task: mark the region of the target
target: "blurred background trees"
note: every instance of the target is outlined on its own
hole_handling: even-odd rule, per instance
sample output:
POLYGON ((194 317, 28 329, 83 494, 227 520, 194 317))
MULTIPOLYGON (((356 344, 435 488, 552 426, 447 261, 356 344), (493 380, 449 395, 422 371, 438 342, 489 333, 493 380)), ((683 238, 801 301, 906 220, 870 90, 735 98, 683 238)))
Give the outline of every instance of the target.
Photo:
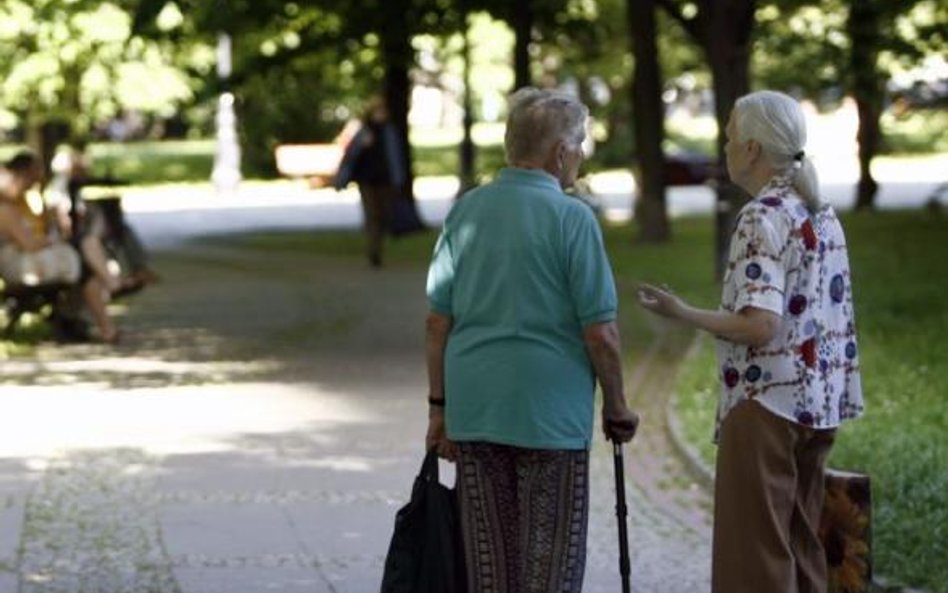
MULTIPOLYGON (((112 140, 212 137, 216 96, 226 88, 236 96, 245 176, 265 178, 275 176, 274 149, 277 144, 331 142, 373 93, 385 94, 410 155, 409 172, 459 174, 458 147, 473 126, 470 176, 490 175, 502 158, 496 124, 504 120, 506 94, 524 83, 576 92, 591 107, 596 148, 588 167, 633 169, 638 173, 640 238, 660 242, 671 235, 664 200, 667 172, 658 161, 669 158, 721 160, 721 133, 734 98, 754 88, 775 87, 809 101, 817 110, 832 110, 852 100, 859 115, 860 207, 873 207, 874 184, 869 163, 880 150, 944 147, 946 90, 945 35, 948 9, 942 1, 814 0, 464 0, 311 0, 8 0, 0 6, 0 129, 8 142, 29 144, 48 158, 54 145, 75 135, 112 140), (215 75, 217 35, 224 31, 233 39, 233 73, 226 82, 215 75)), ((742 198, 722 177, 718 185, 722 230, 742 198)))

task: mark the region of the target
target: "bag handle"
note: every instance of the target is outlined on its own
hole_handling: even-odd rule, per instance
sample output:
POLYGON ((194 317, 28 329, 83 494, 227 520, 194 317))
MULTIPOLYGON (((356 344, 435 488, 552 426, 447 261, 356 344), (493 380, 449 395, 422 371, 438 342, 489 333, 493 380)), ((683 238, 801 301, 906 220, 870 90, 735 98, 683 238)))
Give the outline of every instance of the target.
POLYGON ((420 470, 418 477, 426 482, 430 481, 439 482, 439 468, 437 452, 435 448, 432 448, 427 451, 420 470))

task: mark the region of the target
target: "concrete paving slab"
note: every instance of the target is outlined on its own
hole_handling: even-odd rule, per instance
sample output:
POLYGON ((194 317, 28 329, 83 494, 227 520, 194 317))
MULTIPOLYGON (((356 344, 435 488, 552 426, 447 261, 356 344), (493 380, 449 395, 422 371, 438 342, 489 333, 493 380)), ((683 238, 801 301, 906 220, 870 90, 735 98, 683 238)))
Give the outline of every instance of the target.
POLYGON ((164 546, 173 563, 178 565, 182 558, 238 559, 261 558, 271 558, 281 554, 294 554, 301 551, 283 510, 275 505, 226 502, 219 504, 190 504, 181 502, 163 506, 159 510, 164 546))
POLYGON ((331 588, 327 583, 314 569, 302 568, 248 568, 226 569, 221 568, 193 569, 176 569, 176 573, 181 593, 335 593, 335 589, 331 588))
POLYGON ((21 538, 24 521, 25 503, 25 497, 9 496, 0 501, 0 571, 16 567, 18 551, 21 542, 21 538))

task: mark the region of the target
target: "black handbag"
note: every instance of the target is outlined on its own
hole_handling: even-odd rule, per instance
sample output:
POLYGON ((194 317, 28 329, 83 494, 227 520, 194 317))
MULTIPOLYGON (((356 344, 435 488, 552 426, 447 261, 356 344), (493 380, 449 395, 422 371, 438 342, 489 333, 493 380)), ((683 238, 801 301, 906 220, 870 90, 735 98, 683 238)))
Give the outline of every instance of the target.
POLYGON ((426 455, 419 474, 415 479, 410 501, 397 512, 393 534, 385 563, 381 593, 465 593, 466 585, 456 491, 439 483, 438 460, 434 449, 426 455))

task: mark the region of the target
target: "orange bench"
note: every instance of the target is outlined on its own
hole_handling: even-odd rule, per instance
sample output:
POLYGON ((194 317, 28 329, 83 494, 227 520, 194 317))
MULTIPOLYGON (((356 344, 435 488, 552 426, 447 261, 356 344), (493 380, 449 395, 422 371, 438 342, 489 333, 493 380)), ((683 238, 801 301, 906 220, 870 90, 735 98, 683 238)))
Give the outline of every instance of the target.
POLYGON ((278 145, 275 150, 276 167, 280 174, 292 178, 306 178, 312 187, 318 187, 331 186, 344 152, 344 147, 339 144, 288 144, 278 145))

